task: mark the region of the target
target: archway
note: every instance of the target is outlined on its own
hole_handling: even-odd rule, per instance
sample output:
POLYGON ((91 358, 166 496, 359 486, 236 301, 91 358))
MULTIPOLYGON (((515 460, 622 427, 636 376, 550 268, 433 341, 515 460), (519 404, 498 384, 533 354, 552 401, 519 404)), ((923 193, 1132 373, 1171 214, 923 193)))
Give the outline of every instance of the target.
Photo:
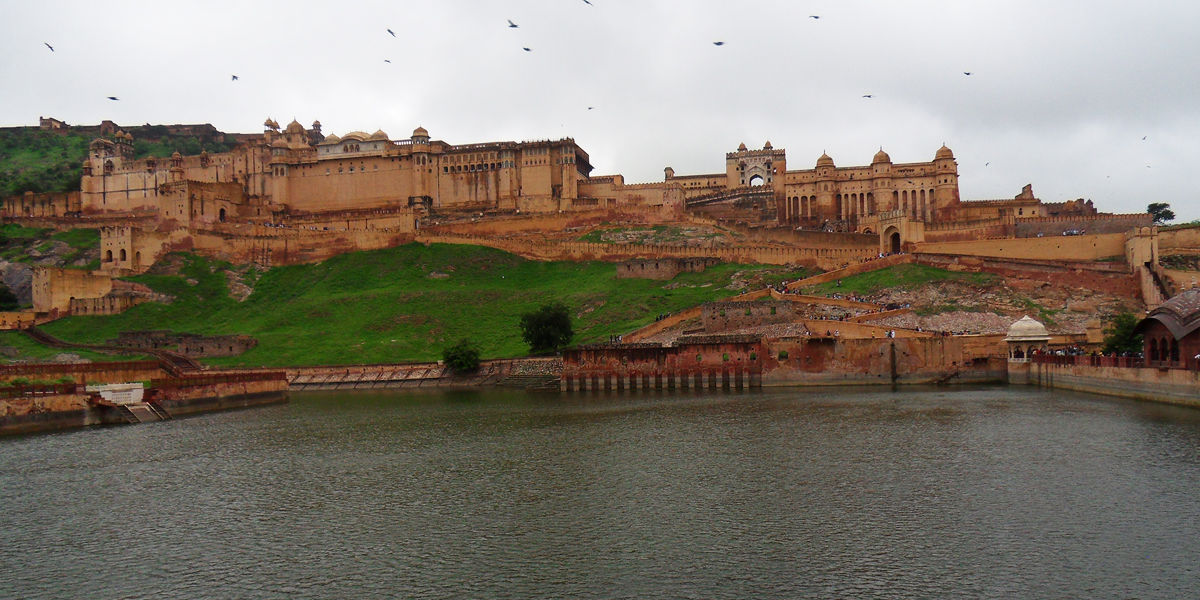
POLYGON ((127 254, 126 250, 122 248, 119 252, 121 262, 125 262, 127 259, 127 254))
POLYGON ((765 180, 762 176, 758 175, 753 175, 749 180, 749 187, 758 187, 764 185, 765 180))
POLYGON ((226 211, 223 207, 219 211, 219 221, 221 222, 225 222, 226 220, 226 211))
POLYGON ((103 262, 112 262, 113 260, 113 254, 111 250, 107 250, 105 256, 105 261, 103 262))
POLYGON ((901 236, 899 228, 893 225, 885 228, 881 240, 882 252, 895 253, 899 253, 901 245, 901 236))

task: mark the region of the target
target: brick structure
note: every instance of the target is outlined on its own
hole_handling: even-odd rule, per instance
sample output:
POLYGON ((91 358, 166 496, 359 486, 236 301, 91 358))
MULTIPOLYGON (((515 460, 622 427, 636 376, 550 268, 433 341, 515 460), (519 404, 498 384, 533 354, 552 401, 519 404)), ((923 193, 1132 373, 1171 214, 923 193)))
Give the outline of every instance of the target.
POLYGON ((563 390, 695 388, 743 388, 760 386, 762 371, 762 343, 757 336, 702 336, 682 336, 673 347, 649 343, 635 344, 601 344, 580 346, 563 351, 563 390))
POLYGON ((634 278, 658 280, 670 280, 680 273, 687 272, 702 272, 708 267, 720 264, 720 259, 713 257, 699 257, 691 258, 634 259, 617 264, 616 278, 634 278))
POLYGON ((793 322, 797 317, 795 303, 789 301, 769 300, 758 300, 750 302, 712 302, 704 304, 701 309, 701 320, 706 333, 713 334, 762 325, 793 322))
POLYGON ((187 333, 174 333, 168 330, 147 330, 143 331, 120 331, 118 338, 106 341, 107 345, 147 350, 168 350, 194 358, 230 356, 239 355, 256 346, 258 342, 255 338, 243 335, 230 335, 204 336, 187 333))

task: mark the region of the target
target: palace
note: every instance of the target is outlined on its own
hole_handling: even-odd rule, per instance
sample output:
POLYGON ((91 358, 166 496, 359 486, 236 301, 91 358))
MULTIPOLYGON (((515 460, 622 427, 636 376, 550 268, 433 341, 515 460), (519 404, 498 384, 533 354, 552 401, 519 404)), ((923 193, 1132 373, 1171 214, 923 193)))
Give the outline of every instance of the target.
MULTIPOLYGON (((928 162, 895 163, 881 148, 869 165, 840 167, 824 153, 811 169, 788 170, 787 152, 766 142, 760 150, 743 145, 725 155, 725 172, 681 176, 668 166, 661 181, 627 185, 621 175, 593 175, 589 154, 572 139, 454 144, 435 139, 421 126, 407 139, 391 139, 384 131, 324 135, 319 121, 306 128, 294 119, 285 129, 268 117, 261 134, 222 134, 238 143, 230 152, 136 158, 132 136, 106 120, 82 167, 81 191, 67 194, 31 194, 5 199, 0 216, 25 217, 128 219, 104 230, 104 268, 141 272, 165 249, 187 247, 261 260, 316 260, 330 251, 310 234, 295 242, 280 242, 286 235, 262 227, 299 231, 360 230, 372 232, 339 239, 338 248, 367 249, 397 242, 419 230, 423 218, 440 220, 622 211, 661 221, 703 219, 746 232, 750 237, 771 243, 824 248, 878 246, 878 252, 899 252, 920 243, 1023 237, 1072 231, 1119 233, 1150 225, 1149 215, 1100 215, 1088 200, 1043 204, 1028 185, 1012 199, 969 201, 960 199, 958 166, 952 151, 943 144, 928 162), (200 240, 193 233, 218 234, 222 239, 200 240), (252 232, 230 226, 258 226, 252 232), (818 234, 859 234, 852 238, 818 234)), ((156 128, 217 135, 211 125, 175 125, 156 128)), ((42 119, 42 128, 64 134, 70 126, 52 119, 42 119)))

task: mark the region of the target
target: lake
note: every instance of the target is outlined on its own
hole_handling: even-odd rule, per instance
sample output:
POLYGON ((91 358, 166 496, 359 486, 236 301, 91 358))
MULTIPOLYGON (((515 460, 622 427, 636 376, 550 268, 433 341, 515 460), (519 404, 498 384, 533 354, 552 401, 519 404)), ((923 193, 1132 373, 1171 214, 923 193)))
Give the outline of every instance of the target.
POLYGON ((1032 388, 998 386, 960 389, 769 389, 744 392, 639 391, 539 394, 499 389, 294 393, 292 403, 135 426, 114 426, 0 440, 0 597, 45 598, 376 598, 1200 598, 1200 411, 1032 388))

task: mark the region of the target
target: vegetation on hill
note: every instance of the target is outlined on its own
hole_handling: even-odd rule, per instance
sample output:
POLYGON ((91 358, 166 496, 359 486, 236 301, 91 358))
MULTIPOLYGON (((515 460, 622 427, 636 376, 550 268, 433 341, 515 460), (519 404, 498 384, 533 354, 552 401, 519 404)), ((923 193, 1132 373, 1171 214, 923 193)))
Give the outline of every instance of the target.
POLYGON ((437 360, 445 347, 464 337, 474 340, 484 358, 523 356, 529 352, 518 327, 520 316, 554 300, 569 306, 577 343, 600 341, 654 321, 657 316, 742 292, 730 285, 733 280, 752 290, 764 280, 795 280, 808 274, 778 267, 721 264, 700 273, 683 273, 669 282, 616 278, 612 263, 534 262, 488 247, 411 244, 391 249, 344 254, 319 264, 276 267, 261 275, 252 294, 242 303, 229 296, 224 265, 193 255, 180 255, 159 264, 180 263, 177 273, 145 274, 131 279, 177 298, 171 305, 144 304, 120 315, 101 317, 73 317, 48 324, 43 329, 56 336, 76 342, 93 342, 113 338, 121 330, 162 329, 201 334, 247 334, 258 338, 259 346, 241 356, 206 360, 215 365, 277 366, 437 360))
MULTIPOLYGON (((0 198, 30 191, 36 193, 59 193, 79 190, 82 173, 81 165, 87 155, 89 144, 98 136, 88 133, 70 132, 66 135, 60 135, 32 127, 0 129, 0 198)), ((168 133, 165 127, 154 126, 144 129, 151 134, 144 139, 134 138, 135 159, 151 156, 167 158, 176 150, 185 155, 196 155, 205 150, 211 153, 228 151, 237 144, 224 141, 224 135, 219 139, 203 139, 193 136, 176 136, 168 133)))
POLYGON ((0 225, 0 259, 11 262, 46 264, 69 267, 95 269, 99 267, 100 233, 98 229, 80 229, 55 232, 51 229, 30 228, 11 223, 0 225))
POLYGON ((873 293, 883 289, 901 288, 914 289, 933 282, 956 281, 976 285, 987 285, 1002 281, 998 276, 986 273, 974 273, 954 272, 924 265, 914 264, 906 264, 843 278, 840 282, 835 281, 808 288, 806 292, 822 295, 835 293, 846 294, 853 293, 861 295, 873 293))
POLYGON ((50 348, 42 345, 20 332, 16 331, 0 331, 0 361, 7 363, 19 361, 46 362, 52 361, 61 354, 72 354, 84 359, 96 362, 139 360, 153 359, 142 355, 111 355, 86 350, 50 348))

